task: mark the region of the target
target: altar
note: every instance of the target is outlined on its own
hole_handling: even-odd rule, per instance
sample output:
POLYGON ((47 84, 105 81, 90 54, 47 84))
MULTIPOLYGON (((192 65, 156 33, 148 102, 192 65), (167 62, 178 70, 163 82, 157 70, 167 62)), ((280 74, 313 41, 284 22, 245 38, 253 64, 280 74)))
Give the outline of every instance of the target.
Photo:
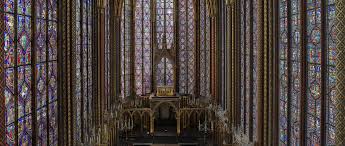
POLYGON ((201 99, 188 95, 181 95, 175 92, 175 88, 172 86, 158 86, 154 92, 148 95, 136 97, 137 98, 127 101, 127 106, 123 108, 122 116, 120 122, 122 121, 131 127, 137 127, 142 130, 146 131, 152 135, 159 136, 173 136, 171 137, 179 136, 184 128, 189 127, 196 126, 197 121, 206 115, 209 115, 208 110, 202 103, 201 105, 201 99))

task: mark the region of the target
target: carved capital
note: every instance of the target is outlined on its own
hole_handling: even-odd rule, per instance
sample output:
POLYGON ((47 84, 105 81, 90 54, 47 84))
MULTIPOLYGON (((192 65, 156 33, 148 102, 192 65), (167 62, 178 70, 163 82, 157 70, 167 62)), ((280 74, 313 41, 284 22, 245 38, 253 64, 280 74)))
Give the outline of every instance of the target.
POLYGON ((212 17, 216 16, 217 10, 217 0, 207 0, 207 10, 210 16, 212 17))
POLYGON ((114 5, 115 10, 114 8, 115 12, 115 17, 121 17, 123 4, 123 0, 116 0, 114 3, 115 7, 114 5))
POLYGON ((105 8, 106 6, 106 1, 104 0, 97 0, 97 7, 101 8, 105 8))
POLYGON ((236 1, 234 0, 226 0, 226 4, 227 6, 231 5, 236 1))

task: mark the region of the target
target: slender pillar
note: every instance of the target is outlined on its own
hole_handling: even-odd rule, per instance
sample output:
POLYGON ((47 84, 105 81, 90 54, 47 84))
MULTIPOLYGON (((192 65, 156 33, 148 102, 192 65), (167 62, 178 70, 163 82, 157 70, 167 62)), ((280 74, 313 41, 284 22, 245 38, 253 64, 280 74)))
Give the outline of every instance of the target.
POLYGON ((264 41, 264 1, 266 0, 258 0, 257 3, 257 54, 257 146, 263 146, 264 144, 264 140, 263 142, 264 136, 264 126, 263 122, 264 118, 264 74, 265 76, 264 69, 264 41))
POLYGON ((121 60, 121 56, 120 58, 121 50, 121 32, 121 16, 123 11, 122 10, 123 4, 123 0, 118 0, 114 2, 115 7, 114 9, 115 13, 114 24, 115 27, 111 27, 114 28, 114 48, 111 59, 112 63, 112 70, 114 67, 114 73, 113 71, 112 75, 115 79, 114 83, 112 83, 114 92, 112 98, 113 99, 115 98, 114 102, 115 101, 117 101, 120 94, 121 78, 120 73, 121 75, 121 64, 120 66, 121 60))
POLYGON ((177 134, 179 137, 180 133, 180 115, 178 112, 176 116, 177 126, 177 134))
POLYGON ((97 18, 98 16, 97 23, 98 21, 97 30, 97 40, 98 38, 97 45, 97 71, 98 69, 97 78, 97 89, 98 95, 97 93, 98 103, 97 107, 98 109, 97 116, 99 120, 99 126, 103 124, 103 116, 102 116, 105 111, 106 104, 105 101, 107 101, 103 98, 107 98, 105 96, 105 65, 104 67, 105 61, 105 24, 105 2, 102 0, 98 0, 97 7, 97 18))
POLYGON ((272 128, 272 145, 279 145, 279 98, 276 97, 279 97, 279 57, 279 18, 279 5, 278 1, 273 0, 272 6, 273 10, 273 37, 272 39, 273 43, 273 74, 273 79, 272 77, 273 83, 273 93, 272 98, 273 106, 272 119, 273 123, 272 128))
POLYGON ((150 134, 153 134, 154 132, 154 117, 153 112, 150 116, 150 134))
POLYGON ((228 19, 227 23, 226 24, 228 28, 229 31, 226 32, 226 49, 228 49, 229 50, 227 55, 229 55, 226 64, 227 62, 227 74, 226 74, 228 77, 226 81, 228 85, 226 89, 227 90, 228 90, 226 95, 227 101, 227 115, 229 120, 230 118, 230 106, 231 102, 230 98, 231 94, 231 74, 231 60, 230 62, 231 57, 229 57, 231 53, 230 48, 230 37, 231 27, 230 22, 231 22, 229 18, 230 16, 230 4, 229 0, 227 0, 226 3, 227 4, 226 8, 227 12, 226 19, 228 19))
POLYGON ((66 32, 67 37, 66 40, 65 52, 66 66, 66 72, 63 74, 66 74, 66 84, 67 90, 65 91, 67 95, 66 94, 67 100, 67 123, 68 138, 67 145, 71 146, 76 144, 76 142, 74 132, 76 127, 74 126, 76 121, 74 116, 75 116, 77 111, 74 105, 75 105, 76 101, 75 94, 75 82, 76 76, 75 71, 76 63, 75 59, 76 45, 76 20, 76 1, 72 0, 67 0, 67 8, 66 23, 65 27, 67 27, 66 32))
MULTIPOLYGON (((58 120, 58 134, 59 138, 58 141, 58 145, 66 145, 66 141, 67 141, 66 137, 67 127, 65 120, 66 116, 66 99, 65 92, 67 88, 65 87, 66 78, 62 78, 58 80, 57 79, 58 89, 57 95, 61 98, 58 101, 58 116, 60 117, 58 120)), ((58 27, 57 29, 60 35, 57 36, 57 44, 58 50, 57 55, 58 59, 57 61, 58 67, 57 72, 60 77, 64 76, 65 66, 64 50, 66 45, 66 26, 65 28, 66 18, 65 20, 66 11, 58 11, 58 21, 59 19, 58 27)), ((60 0, 59 3, 58 8, 61 9, 66 7, 66 0, 60 0)))
POLYGON ((131 43, 130 47, 130 67, 130 96, 135 96, 136 94, 135 76, 135 42, 135 18, 136 0, 132 0, 130 4, 131 6, 131 18, 129 18, 131 22, 130 26, 131 30, 130 37, 132 45, 131 43))
POLYGON ((217 10, 217 0, 207 0, 208 12, 210 16, 210 19, 209 19, 211 27, 211 43, 210 41, 211 47, 211 76, 210 74, 211 82, 211 94, 213 98, 213 102, 216 103, 217 103, 219 96, 218 98, 217 87, 217 56, 216 52, 217 46, 216 40, 217 42, 217 32, 216 28, 217 22, 216 18, 217 10))
POLYGON ((336 72, 336 78, 337 76, 336 85, 336 109, 337 113, 336 118, 336 144, 337 146, 341 146, 345 145, 345 28, 345 1, 341 0, 338 0, 334 3, 336 3, 336 31, 337 37, 336 47, 337 51, 336 72))
MULTIPOLYGON (((200 94, 200 33, 201 35, 200 28, 200 1, 198 0, 194 0, 193 3, 194 5, 195 17, 194 16, 195 25, 198 26, 194 28, 195 32, 195 67, 195 89, 194 96, 195 94, 198 98, 200 94)), ((179 60, 178 58, 175 60, 179 60)))

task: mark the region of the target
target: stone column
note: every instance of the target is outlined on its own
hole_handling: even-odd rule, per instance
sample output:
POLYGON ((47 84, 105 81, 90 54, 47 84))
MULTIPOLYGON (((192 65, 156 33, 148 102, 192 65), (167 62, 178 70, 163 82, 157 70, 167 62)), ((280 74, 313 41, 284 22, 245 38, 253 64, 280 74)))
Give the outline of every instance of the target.
POLYGON ((258 0, 257 3, 257 37, 257 86, 257 115, 257 146, 263 146, 264 144, 264 93, 264 78, 265 74, 264 71, 265 71, 264 67, 265 67, 264 63, 265 59, 264 52, 265 49, 264 44, 265 46, 264 39, 264 30, 265 32, 264 25, 264 1, 266 0, 258 0))
POLYGON ((336 64, 336 79, 337 77, 336 84, 336 109, 337 113, 336 118, 336 144, 337 146, 341 146, 345 145, 345 28, 344 30, 345 24, 345 1, 341 0, 338 0, 334 3, 336 3, 336 22, 337 44, 336 42, 337 54, 338 54, 336 64))
POLYGON ((120 35, 121 29, 121 20, 123 5, 123 0, 118 0, 114 2, 115 19, 114 26, 114 49, 112 53, 113 56, 116 56, 111 58, 113 64, 112 64, 111 68, 114 68, 114 72, 112 74, 115 79, 115 81, 113 84, 114 89, 113 87, 114 92, 113 95, 115 95, 111 98, 115 98, 114 102, 118 103, 117 101, 119 100, 120 90, 121 82, 120 84, 121 79, 121 75, 120 77, 121 71, 121 56, 120 58, 121 50, 121 44, 120 46, 121 40, 121 33, 120 35))
POLYGON ((97 78, 97 92, 98 92, 97 96, 98 102, 97 106, 98 110, 97 114, 99 125, 100 127, 104 123, 104 119, 103 115, 105 111, 106 104, 105 101, 107 101, 103 98, 105 98, 105 65, 104 67, 105 61, 105 56, 104 58, 105 52, 105 24, 104 26, 105 20, 105 1, 103 0, 98 0, 97 7, 97 34, 97 73, 98 71, 97 78))
POLYGON ((154 113, 151 113, 150 118, 150 134, 153 134, 154 132, 154 113))
POLYGON ((180 114, 178 113, 176 113, 177 129, 177 134, 179 137, 180 133, 180 114))

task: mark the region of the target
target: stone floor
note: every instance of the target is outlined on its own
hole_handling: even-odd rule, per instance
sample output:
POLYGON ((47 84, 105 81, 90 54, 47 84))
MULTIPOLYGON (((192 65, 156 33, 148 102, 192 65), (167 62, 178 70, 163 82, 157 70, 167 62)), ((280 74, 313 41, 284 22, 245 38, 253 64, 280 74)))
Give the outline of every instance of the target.
POLYGON ((151 146, 178 146, 178 144, 154 144, 151 146))

